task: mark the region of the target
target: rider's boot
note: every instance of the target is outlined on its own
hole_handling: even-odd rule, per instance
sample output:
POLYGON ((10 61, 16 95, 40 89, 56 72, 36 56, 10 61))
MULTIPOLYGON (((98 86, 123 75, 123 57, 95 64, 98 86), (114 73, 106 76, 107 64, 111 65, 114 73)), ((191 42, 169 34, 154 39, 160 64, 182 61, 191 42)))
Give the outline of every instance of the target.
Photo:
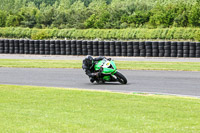
POLYGON ((95 81, 94 78, 90 78, 90 82, 93 83, 95 81))

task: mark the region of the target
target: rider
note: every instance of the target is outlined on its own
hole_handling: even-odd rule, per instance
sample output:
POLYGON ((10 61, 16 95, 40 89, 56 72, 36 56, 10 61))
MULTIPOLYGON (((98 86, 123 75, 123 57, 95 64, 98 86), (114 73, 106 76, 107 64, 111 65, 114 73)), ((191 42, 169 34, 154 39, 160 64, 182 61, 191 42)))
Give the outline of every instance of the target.
POLYGON ((105 57, 100 56, 96 58, 91 57, 93 56, 87 55, 85 59, 83 61, 82 67, 85 71, 88 76, 89 76, 91 84, 92 83, 96 80, 94 79, 96 79, 101 76, 101 72, 99 71, 100 72, 95 72, 94 66, 96 62, 97 62, 104 59, 105 57))

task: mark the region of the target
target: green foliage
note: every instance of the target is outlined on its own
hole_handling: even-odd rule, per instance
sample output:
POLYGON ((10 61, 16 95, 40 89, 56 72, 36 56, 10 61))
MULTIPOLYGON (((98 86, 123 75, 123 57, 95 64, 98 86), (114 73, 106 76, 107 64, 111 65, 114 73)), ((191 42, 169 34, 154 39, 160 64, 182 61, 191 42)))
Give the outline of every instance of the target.
POLYGON ((85 22, 84 24, 86 27, 87 28, 96 27, 94 26, 96 19, 96 15, 94 14, 92 14, 85 22))
POLYGON ((39 30, 39 31, 35 33, 36 32, 32 32, 31 35, 31 39, 33 40, 37 40, 48 39, 50 37, 47 31, 43 30, 39 30))
POLYGON ((137 12, 132 13, 134 14, 127 16, 129 15, 123 15, 121 18, 121 22, 131 24, 132 26, 130 27, 139 27, 143 25, 147 22, 149 21, 150 13, 150 12, 139 11, 137 12))
MULTIPOLYGON (((200 4, 199 0, 135 0, 68 0, 1 0, 0 11, 0 27, 16 27, 39 28, 43 29, 48 28, 67 29, 71 28, 80 29, 85 29, 89 28, 98 29, 115 29, 138 28, 160 28, 183 27, 200 27, 200 4)), ((169 38, 174 38, 170 35, 174 32, 170 33, 163 33, 162 36, 165 34, 169 38)), ((142 35, 143 39, 147 35, 142 35)))
POLYGON ((0 27, 10 26, 14 27, 18 26, 22 27, 37 28, 58 28, 60 29, 67 28, 86 29, 84 28, 105 29, 112 29, 135 28, 152 28, 183 27, 200 27, 200 4, 199 0, 144 0, 143 1, 139 0, 86 0, 33 0, 1 0, 0 10, 0 27))
POLYGON ((197 32, 195 36, 195 40, 196 40, 200 42, 200 32, 197 32))
POLYGON ((6 13, 5 12, 0 10, 0 27, 4 27, 6 22, 6 13))
POLYGON ((20 25, 20 17, 15 15, 9 15, 6 20, 6 26, 9 27, 14 26, 15 27, 20 25))
POLYGON ((67 9, 66 18, 66 22, 69 28, 76 28, 80 29, 84 28, 84 23, 87 18, 86 16, 88 16, 88 12, 83 2, 78 1, 74 3, 73 2, 73 6, 72 4, 71 7, 68 11, 67 9))
POLYGON ((32 28, 36 25, 39 18, 38 19, 39 13, 40 11, 36 8, 33 6, 29 7, 22 8, 20 12, 19 11, 19 15, 21 18, 21 23, 20 21, 21 26, 26 27, 32 28))
POLYGON ((72 39, 89 39, 110 40, 115 39, 124 40, 145 39, 165 39, 170 40, 168 39, 185 40, 196 40, 198 41, 200 30, 200 28, 175 28, 177 27, 171 28, 158 28, 154 29, 142 28, 130 29, 132 28, 122 29, 71 29, 55 29, 57 28, 51 29, 40 29, 32 28, 34 29, 28 28, 16 28, 9 27, 5 28, 0 28, 0 37, 13 38, 20 38, 41 39, 51 39, 56 38, 65 39, 63 38, 72 39))
POLYGON ((156 27, 160 26, 167 27, 171 26, 173 23, 174 19, 176 15, 177 9, 175 8, 178 8, 174 5, 170 5, 172 4, 166 6, 158 5, 153 9, 152 10, 151 12, 152 14, 150 18, 150 24, 154 25, 156 27))
POLYGON ((197 4, 193 5, 189 13, 188 20, 189 18, 189 24, 193 26, 200 26, 200 3, 195 3, 197 4))

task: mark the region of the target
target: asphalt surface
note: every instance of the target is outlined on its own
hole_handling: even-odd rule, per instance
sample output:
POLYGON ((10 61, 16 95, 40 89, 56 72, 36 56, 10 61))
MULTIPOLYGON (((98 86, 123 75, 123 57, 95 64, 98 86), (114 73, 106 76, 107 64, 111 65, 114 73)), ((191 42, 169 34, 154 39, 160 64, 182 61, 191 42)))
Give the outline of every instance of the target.
POLYGON ((122 85, 118 83, 95 84, 91 84, 88 78, 85 74, 83 70, 79 69, 58 69, 24 68, 0 68, 0 84, 26 85, 37 86, 57 87, 72 88, 77 88, 97 90, 105 90, 117 92, 124 92, 128 93, 137 92, 143 92, 157 94, 164 94, 188 96, 196 97, 200 97, 200 72, 165 71, 145 71, 121 70, 120 72, 127 77, 128 81, 128 85, 122 85))

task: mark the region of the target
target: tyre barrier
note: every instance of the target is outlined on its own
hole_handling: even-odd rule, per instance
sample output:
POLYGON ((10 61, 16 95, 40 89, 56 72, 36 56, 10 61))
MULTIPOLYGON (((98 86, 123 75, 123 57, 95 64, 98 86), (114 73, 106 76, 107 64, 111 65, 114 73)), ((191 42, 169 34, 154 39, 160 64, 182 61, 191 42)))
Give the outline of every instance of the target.
POLYGON ((71 42, 72 41, 68 40, 66 42, 65 40, 66 50, 66 55, 71 55, 71 42))
MULTIPOLYGON (((139 54, 143 51, 140 51, 139 46, 139 42, 133 42, 133 56, 137 56, 136 57, 141 55, 139 54)), ((129 50, 128 46, 127 49, 129 50)))
POLYGON ((200 42, 185 42, 163 41, 109 41, 98 41, 76 40, 30 40, 22 39, 18 40, 10 39, 0 39, 0 54, 30 54, 53 55, 82 55, 105 56, 117 56, 140 57, 179 57, 196 58, 200 58, 200 42))
POLYGON ((121 55, 123 56, 127 56, 127 42, 121 42, 121 55))
MULTIPOLYGON (((133 56, 135 52, 133 48, 135 45, 133 42, 127 42, 127 56, 133 56)), ((139 46, 139 45, 138 44, 138 46, 139 46)))
POLYGON ((152 42, 145 42, 146 56, 148 57, 152 57, 152 42))
MULTIPOLYGON (((104 41, 99 41, 98 44, 98 50, 99 56, 104 56, 104 41)), ((83 55, 85 55, 84 53, 83 55)))
POLYGON ((82 55, 82 41, 78 40, 77 42, 76 40, 76 51, 77 55, 82 55))
POLYGON ((120 41, 116 41, 115 44, 115 48, 116 56, 121 56, 121 50, 122 52, 121 47, 121 42, 120 41))
MULTIPOLYGON (((104 56, 110 56, 110 42, 106 41, 104 43, 104 56)), ((88 54, 90 55, 89 52, 88 54)))
POLYGON ((113 41, 111 41, 110 44, 110 56, 116 56, 115 46, 115 42, 113 41))
POLYGON ((139 49, 140 57, 145 57, 146 55, 145 42, 139 42, 139 49))

